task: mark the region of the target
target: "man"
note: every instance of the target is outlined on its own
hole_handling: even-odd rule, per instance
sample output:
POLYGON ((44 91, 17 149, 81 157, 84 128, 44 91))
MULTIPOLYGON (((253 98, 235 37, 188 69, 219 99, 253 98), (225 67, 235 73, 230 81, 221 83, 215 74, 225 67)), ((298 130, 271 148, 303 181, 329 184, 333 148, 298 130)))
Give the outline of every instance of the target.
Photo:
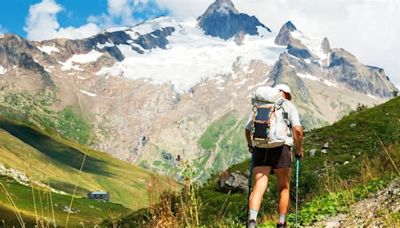
POLYGON ((291 152, 291 148, 295 142, 296 153, 296 158, 300 159, 303 155, 302 149, 303 131, 300 123, 298 111, 292 102, 292 94, 290 88, 284 84, 280 84, 274 87, 278 89, 281 96, 285 100, 282 104, 283 110, 275 110, 275 115, 285 115, 289 123, 288 126, 291 130, 285 138, 283 146, 272 148, 263 148, 253 147, 253 143, 251 137, 251 120, 250 118, 246 126, 246 138, 248 143, 249 151, 253 153, 254 163, 254 175, 255 181, 253 189, 250 195, 249 204, 249 210, 248 227, 256 227, 256 221, 258 212, 260 208, 263 195, 268 186, 269 176, 272 169, 277 177, 277 184, 279 192, 279 211, 280 215, 277 227, 286 227, 286 216, 289 204, 289 199, 291 164, 292 159, 291 152))

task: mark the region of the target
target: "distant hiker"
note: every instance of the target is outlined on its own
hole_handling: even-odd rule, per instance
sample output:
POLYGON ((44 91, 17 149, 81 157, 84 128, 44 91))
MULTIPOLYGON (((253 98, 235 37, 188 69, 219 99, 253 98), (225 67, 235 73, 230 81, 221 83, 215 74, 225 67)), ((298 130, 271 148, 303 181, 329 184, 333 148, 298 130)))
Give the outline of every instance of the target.
POLYGON ((255 180, 254 187, 249 197, 249 214, 247 227, 256 227, 256 221, 258 212, 260 208, 263 195, 268 186, 269 176, 272 170, 277 176, 277 184, 279 192, 279 208, 280 218, 277 227, 286 227, 286 223, 285 218, 288 210, 289 200, 290 179, 292 158, 291 149, 295 141, 296 157, 300 159, 303 155, 302 147, 303 133, 302 127, 299 119, 299 115, 295 105, 291 102, 292 98, 292 94, 290 88, 284 84, 280 84, 274 87, 261 87, 256 90, 252 97, 253 109, 246 127, 246 136, 249 150, 252 154, 252 165, 254 165, 254 176, 255 180))

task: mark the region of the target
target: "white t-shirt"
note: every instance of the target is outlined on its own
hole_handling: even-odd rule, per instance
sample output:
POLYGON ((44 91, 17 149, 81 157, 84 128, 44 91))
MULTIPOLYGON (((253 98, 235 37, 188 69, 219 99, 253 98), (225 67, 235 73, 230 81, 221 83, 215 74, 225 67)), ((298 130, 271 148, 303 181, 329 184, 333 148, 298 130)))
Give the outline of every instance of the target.
MULTIPOLYGON (((289 100, 285 100, 282 105, 283 109, 280 109, 276 110, 276 116, 284 118, 283 117, 283 112, 287 112, 288 114, 288 118, 291 124, 291 127, 301 127, 301 125, 299 115, 297 109, 294 104, 290 101, 289 100)), ((251 112, 249 116, 249 118, 246 124, 245 128, 250 131, 251 129, 252 122, 253 116, 253 112, 251 112)), ((284 144, 289 146, 293 146, 293 136, 287 136, 284 144)))

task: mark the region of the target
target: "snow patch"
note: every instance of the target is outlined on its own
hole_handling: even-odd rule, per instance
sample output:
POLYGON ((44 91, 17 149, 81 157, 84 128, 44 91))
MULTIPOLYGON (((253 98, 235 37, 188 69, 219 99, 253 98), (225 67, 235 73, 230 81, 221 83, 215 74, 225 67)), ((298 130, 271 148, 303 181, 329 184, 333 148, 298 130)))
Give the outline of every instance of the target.
POLYGON ((337 87, 337 85, 336 84, 331 82, 327 80, 322 80, 318 78, 315 76, 308 74, 296 73, 298 77, 311 80, 314 81, 322 82, 322 83, 331 87, 337 87))
POLYGON ((39 50, 48 54, 49 55, 51 55, 52 52, 60 52, 60 51, 57 47, 53 46, 41 46, 43 47, 38 47, 39 50))
POLYGON ((337 87, 337 85, 327 80, 323 80, 323 83, 331 87, 337 87))
POLYGON ((298 31, 293 31, 295 32, 291 32, 292 37, 299 40, 314 54, 321 60, 327 59, 329 55, 324 53, 321 47, 321 44, 323 39, 321 39, 313 37, 305 36, 302 32, 298 31))
MULTIPOLYGON (((121 51, 122 55, 126 58, 137 56, 141 56, 137 52, 132 49, 132 46, 124 44, 119 44, 121 45, 117 45, 118 49, 121 51)), ((143 50, 139 45, 136 46, 138 46, 143 50)))
POLYGON ((89 92, 82 90, 80 90, 80 92, 91 97, 96 97, 97 95, 97 94, 89 92))
POLYGON ((376 97, 370 94, 367 94, 367 96, 375 100, 378 100, 376 97))
POLYGON ((104 54, 100 52, 95 50, 93 50, 86 54, 78 54, 74 55, 68 60, 66 61, 70 61, 69 60, 76 63, 80 63, 83 64, 96 61, 97 59, 103 55, 104 54))
POLYGON ((69 60, 71 59, 67 60, 66 62, 58 62, 62 65, 61 70, 63 71, 72 70, 83 71, 83 69, 79 68, 79 65, 74 65, 72 61, 69 60))
POLYGON ((130 28, 128 27, 115 27, 107 29, 105 31, 110 33, 115 32, 128 30, 130 28))
POLYGON ((261 86, 265 86, 265 85, 269 80, 269 78, 267 78, 267 79, 261 82, 254 85, 248 87, 247 89, 250 90, 256 87, 261 86))
POLYGON ((106 44, 97 43, 96 47, 97 45, 97 48, 102 49, 106 47, 113 47, 114 45, 112 43, 108 42, 104 43, 106 44))
POLYGON ((244 83, 245 85, 245 83, 248 79, 247 78, 235 84, 237 88, 238 86, 238 88, 241 87, 244 83))
POLYGON ((95 50, 93 50, 86 54, 78 54, 74 55, 65 62, 58 62, 64 67, 60 68, 64 71, 73 69, 74 70, 83 71, 78 65, 74 65, 74 63, 78 63, 83 64, 92 62, 96 61, 99 57, 103 55, 102 53, 95 50))
POLYGON ((320 80, 316 77, 307 73, 308 74, 297 73, 297 76, 301 77, 299 78, 304 78, 315 81, 319 81, 320 80))
POLYGON ((102 75, 121 76, 133 79, 141 79, 148 78, 153 83, 160 84, 169 82, 173 84, 177 92, 180 93, 187 91, 202 80, 211 79, 219 75, 223 75, 232 74, 232 67, 239 57, 241 57, 241 65, 244 69, 250 65, 251 60, 258 59, 269 65, 273 65, 278 58, 280 53, 284 51, 286 47, 279 46, 274 43, 274 36, 263 37, 246 35, 244 41, 243 45, 239 46, 231 39, 226 41, 222 39, 205 35, 203 31, 196 26, 196 21, 188 21, 178 24, 172 19, 165 17, 141 24, 132 28, 132 32, 136 32, 141 34, 151 32, 162 27, 175 27, 177 30, 168 37, 169 43, 166 49, 153 49, 142 54, 133 51, 131 46, 127 45, 117 45, 126 58, 121 62, 117 62, 113 67, 105 67, 98 71, 96 75, 102 75))
POLYGON ((7 71, 7 69, 0 65, 0 75, 5 74, 7 71))
POLYGON ((131 28, 129 34, 133 39, 137 39, 134 37, 137 37, 136 33, 140 34, 141 35, 148 34, 156 30, 160 30, 163 28, 169 27, 173 27, 177 30, 180 26, 173 18, 169 17, 159 17, 159 18, 139 24, 131 28))

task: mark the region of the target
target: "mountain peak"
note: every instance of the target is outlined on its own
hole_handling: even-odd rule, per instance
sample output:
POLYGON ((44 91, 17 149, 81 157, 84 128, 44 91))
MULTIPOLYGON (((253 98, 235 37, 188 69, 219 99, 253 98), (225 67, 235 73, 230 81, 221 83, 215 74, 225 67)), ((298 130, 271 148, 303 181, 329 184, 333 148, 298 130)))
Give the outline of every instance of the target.
POLYGON ((235 7, 231 0, 217 0, 210 5, 202 16, 198 17, 197 21, 200 28, 202 28, 206 35, 209 35, 214 37, 218 37, 226 40, 234 37, 241 32, 243 36, 244 35, 248 34, 251 35, 259 35, 258 31, 261 27, 271 33, 271 30, 264 25, 254 16, 250 16, 246 14, 239 12, 235 7))
POLYGON ((321 48, 324 53, 326 54, 330 52, 331 50, 330 44, 328 39, 326 38, 328 37, 325 37, 322 42, 321 44, 321 48))
POLYGON ((279 45, 286 46, 291 43, 292 43, 293 39, 291 32, 297 31, 297 29, 294 24, 290 21, 289 21, 285 23, 281 28, 278 35, 275 40, 275 43, 279 45))
POLYGON ((289 21, 284 24, 283 27, 285 27, 291 32, 297 31, 297 29, 293 23, 289 20, 289 21))
POLYGON ((230 0, 216 0, 215 2, 210 5, 203 16, 205 15, 209 15, 217 13, 220 14, 230 14, 228 13, 238 14, 239 12, 235 7, 232 1, 230 0))

